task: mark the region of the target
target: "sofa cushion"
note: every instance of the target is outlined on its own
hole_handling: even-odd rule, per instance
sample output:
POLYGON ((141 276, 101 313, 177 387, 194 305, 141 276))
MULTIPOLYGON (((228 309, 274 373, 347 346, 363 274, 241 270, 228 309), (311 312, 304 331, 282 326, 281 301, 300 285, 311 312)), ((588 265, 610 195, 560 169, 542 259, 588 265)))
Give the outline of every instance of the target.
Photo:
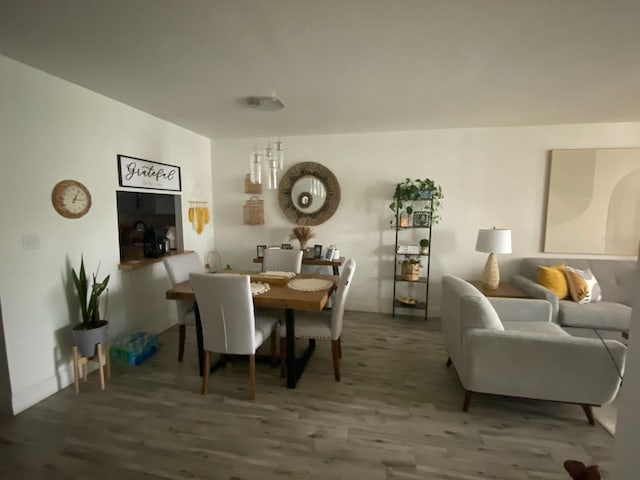
POLYGON ((575 302, 580 303, 599 302, 601 299, 601 290, 597 280, 590 269, 583 270, 577 269, 568 266, 564 269, 567 282, 569 287, 570 297, 575 302))
POLYGON ((554 323, 542 321, 504 321, 502 323, 506 331, 520 331, 548 335, 570 335, 564 331, 561 327, 554 323))
POLYGON ((559 264, 550 267, 542 266, 538 266, 536 272, 536 279, 537 283, 547 288, 555 293, 559 299, 563 299, 567 297, 569 293, 567 279, 564 272, 564 264, 559 264))
POLYGON ((578 304, 569 300, 560 301, 559 321, 561 326, 588 328, 594 328, 616 330, 620 331, 629 329, 631 320, 631 307, 620 303, 604 301, 596 303, 578 304))
POLYGON ((530 257, 523 258, 520 264, 520 274, 536 282, 536 271, 538 266, 552 266, 560 263, 583 270, 590 269, 598 281, 601 288, 603 301, 618 302, 630 305, 635 297, 633 286, 637 260, 581 259, 577 258, 569 259, 560 258, 530 257))

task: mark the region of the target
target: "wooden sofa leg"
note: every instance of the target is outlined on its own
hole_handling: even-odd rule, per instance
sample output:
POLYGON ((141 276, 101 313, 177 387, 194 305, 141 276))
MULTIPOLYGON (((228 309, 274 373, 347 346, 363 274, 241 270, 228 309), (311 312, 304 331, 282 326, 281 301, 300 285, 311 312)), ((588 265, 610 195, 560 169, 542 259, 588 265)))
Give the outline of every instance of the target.
POLYGON ((466 412, 468 411, 469 406, 472 394, 472 392, 467 390, 465 390, 465 395, 463 405, 463 411, 466 412))
POLYGON ((587 417, 589 424, 593 426, 595 425, 595 419, 593 414, 593 410, 591 405, 583 404, 581 405, 587 417))
POLYGON ((452 365, 452 361, 450 357, 449 356, 446 363, 446 367, 450 367, 452 365))

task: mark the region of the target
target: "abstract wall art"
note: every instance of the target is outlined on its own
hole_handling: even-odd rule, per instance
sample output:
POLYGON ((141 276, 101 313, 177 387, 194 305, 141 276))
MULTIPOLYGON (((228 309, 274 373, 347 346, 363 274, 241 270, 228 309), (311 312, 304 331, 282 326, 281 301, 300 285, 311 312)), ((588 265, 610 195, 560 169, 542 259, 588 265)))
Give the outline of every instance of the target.
POLYGON ((640 235, 640 148, 605 148, 601 149, 582 149, 552 150, 548 191, 544 252, 553 253, 592 254, 635 256, 638 251, 640 235))

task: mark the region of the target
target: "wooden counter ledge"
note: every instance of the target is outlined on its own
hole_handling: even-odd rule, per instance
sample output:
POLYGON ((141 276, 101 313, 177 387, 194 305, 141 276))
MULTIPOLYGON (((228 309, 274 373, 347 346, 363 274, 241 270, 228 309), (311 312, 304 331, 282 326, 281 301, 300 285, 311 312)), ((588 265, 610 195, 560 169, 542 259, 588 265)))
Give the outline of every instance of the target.
POLYGON ((127 271, 134 270, 145 267, 149 265, 157 263, 162 262, 163 258, 170 256, 180 255, 186 253, 190 253, 194 251, 172 251, 167 255, 155 258, 147 258, 126 260, 122 260, 120 264, 118 265, 118 269, 127 271))

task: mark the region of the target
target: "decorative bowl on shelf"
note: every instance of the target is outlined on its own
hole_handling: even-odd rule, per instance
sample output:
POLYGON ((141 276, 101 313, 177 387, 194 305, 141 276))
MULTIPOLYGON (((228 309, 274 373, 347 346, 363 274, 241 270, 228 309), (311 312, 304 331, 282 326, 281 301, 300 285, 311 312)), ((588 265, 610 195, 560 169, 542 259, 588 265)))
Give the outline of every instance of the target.
POLYGON ((414 299, 410 297, 401 297, 398 299, 400 303, 401 303, 408 306, 415 306, 417 303, 418 302, 414 299))

